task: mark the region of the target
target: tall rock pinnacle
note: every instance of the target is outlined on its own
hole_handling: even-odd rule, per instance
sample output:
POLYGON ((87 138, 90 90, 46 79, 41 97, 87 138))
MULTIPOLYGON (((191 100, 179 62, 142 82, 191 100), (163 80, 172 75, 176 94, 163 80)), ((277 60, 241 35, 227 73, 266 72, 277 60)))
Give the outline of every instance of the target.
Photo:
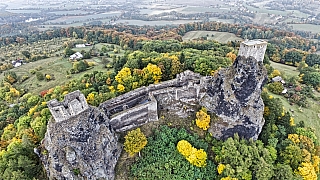
POLYGON ((213 135, 215 137, 219 139, 225 139, 234 135, 234 133, 238 133, 240 137, 257 139, 264 123, 263 113, 264 109, 264 105, 260 95, 261 95, 262 87, 267 79, 267 72, 262 63, 267 43, 263 41, 257 40, 255 41, 246 41, 241 44, 239 55, 236 59, 231 67, 219 71, 212 79, 212 80, 208 85, 206 95, 200 100, 200 104, 206 107, 210 111, 214 113, 218 116, 217 122, 213 122, 209 130, 213 135))

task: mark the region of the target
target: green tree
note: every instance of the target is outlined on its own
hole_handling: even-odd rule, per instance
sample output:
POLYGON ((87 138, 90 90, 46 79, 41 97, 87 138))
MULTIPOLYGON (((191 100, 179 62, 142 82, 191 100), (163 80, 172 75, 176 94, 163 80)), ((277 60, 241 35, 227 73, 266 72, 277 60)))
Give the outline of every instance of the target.
POLYGON ((70 56, 76 52, 74 51, 69 47, 66 47, 64 51, 64 52, 66 56, 70 56))
POLYGON ((38 71, 37 73, 36 71, 36 74, 37 80, 41 81, 44 80, 45 77, 44 74, 38 71))
POLYGON ((31 57, 31 53, 30 52, 25 50, 25 51, 20 52, 28 59, 31 57))
POLYGON ((272 92, 276 94, 281 94, 281 93, 284 89, 284 88, 281 82, 275 82, 268 84, 268 89, 272 92))
POLYGON ((274 179, 277 180, 290 180, 294 179, 293 172, 290 166, 286 164, 277 164, 275 167, 274 172, 275 176, 274 174, 274 179))
POLYGON ((303 55, 299 52, 295 50, 294 50, 287 52, 284 56, 285 62, 286 64, 295 65, 295 66, 302 61, 303 55))
POLYGON ((304 74, 304 77, 303 75, 302 79, 305 84, 312 85, 314 87, 319 87, 320 85, 320 72, 312 72, 304 74))
POLYGON ((73 69, 77 72, 82 72, 86 70, 88 66, 84 61, 80 60, 79 62, 74 62, 73 65, 73 69))
POLYGON ((316 64, 320 65, 320 55, 316 54, 308 54, 306 57, 305 62, 307 65, 311 67, 315 65, 316 64))

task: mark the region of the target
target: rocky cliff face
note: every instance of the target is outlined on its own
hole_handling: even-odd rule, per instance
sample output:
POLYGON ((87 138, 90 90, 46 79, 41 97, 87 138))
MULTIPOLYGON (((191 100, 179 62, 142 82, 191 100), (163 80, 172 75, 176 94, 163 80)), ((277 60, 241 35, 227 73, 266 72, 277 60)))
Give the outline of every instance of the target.
POLYGON ((262 87, 267 79, 267 72, 262 63, 251 57, 247 58, 243 56, 238 56, 233 65, 228 68, 218 72, 207 85, 207 92, 200 101, 201 105, 206 107, 210 111, 214 113, 219 117, 217 122, 212 122, 209 130, 213 135, 215 137, 219 139, 225 139, 233 136, 234 133, 238 133, 240 137, 257 139, 264 123, 263 115, 264 105, 260 96, 262 87))
POLYGON ((267 72, 261 62, 252 57, 238 56, 233 65, 229 68, 218 71, 214 77, 204 77, 190 71, 186 71, 177 75, 176 79, 140 88, 102 103, 98 108, 88 106, 83 95, 78 91, 66 95, 65 100, 61 103, 56 100, 49 101, 48 106, 54 118, 49 122, 46 134, 38 153, 50 179, 106 179, 111 180, 115 178, 114 171, 121 149, 114 130, 121 132, 135 128, 152 121, 157 121, 159 113, 172 115, 179 118, 187 118, 194 115, 200 105, 206 107, 210 113, 214 113, 219 119, 212 121, 209 130, 217 139, 225 139, 238 133, 240 137, 257 139, 264 123, 263 115, 264 105, 260 96, 263 84, 267 79, 267 72))
POLYGON ((113 129, 109 126, 108 119, 101 111, 96 108, 89 108, 79 114, 61 122, 56 122, 52 118, 48 125, 46 134, 42 144, 41 152, 39 154, 47 173, 49 179, 56 179, 61 180, 66 179, 70 180, 75 179, 114 179, 114 168, 121 152, 121 148, 117 141, 118 139, 113 129))

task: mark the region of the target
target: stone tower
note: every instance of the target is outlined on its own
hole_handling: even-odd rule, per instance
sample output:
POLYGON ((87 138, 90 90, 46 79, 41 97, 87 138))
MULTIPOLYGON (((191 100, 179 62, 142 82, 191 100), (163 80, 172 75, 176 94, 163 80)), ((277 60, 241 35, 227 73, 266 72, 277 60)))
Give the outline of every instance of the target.
POLYGON ((60 122, 68 119, 72 116, 79 114, 89 108, 89 107, 83 94, 78 90, 77 90, 66 95, 63 102, 60 102, 55 99, 52 100, 47 103, 47 105, 56 122, 60 122))
POLYGON ((247 58, 250 56, 254 57, 258 62, 262 62, 264 58, 264 56, 267 46, 267 42, 262 40, 246 40, 240 44, 240 47, 238 55, 240 56, 244 56, 247 58))

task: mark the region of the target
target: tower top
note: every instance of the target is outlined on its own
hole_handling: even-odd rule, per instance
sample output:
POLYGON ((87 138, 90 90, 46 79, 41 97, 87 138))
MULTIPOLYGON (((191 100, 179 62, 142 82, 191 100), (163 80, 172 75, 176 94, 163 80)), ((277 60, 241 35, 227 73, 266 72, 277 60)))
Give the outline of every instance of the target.
POLYGON ((238 55, 244 56, 247 58, 251 56, 251 57, 255 58, 258 62, 262 62, 264 58, 264 56, 267 46, 267 42, 263 40, 257 39, 255 40, 247 40, 243 41, 240 45, 240 47, 238 55))
POLYGON ((263 40, 257 39, 255 40, 246 40, 242 42, 243 44, 247 46, 262 45, 267 45, 267 42, 263 40))

